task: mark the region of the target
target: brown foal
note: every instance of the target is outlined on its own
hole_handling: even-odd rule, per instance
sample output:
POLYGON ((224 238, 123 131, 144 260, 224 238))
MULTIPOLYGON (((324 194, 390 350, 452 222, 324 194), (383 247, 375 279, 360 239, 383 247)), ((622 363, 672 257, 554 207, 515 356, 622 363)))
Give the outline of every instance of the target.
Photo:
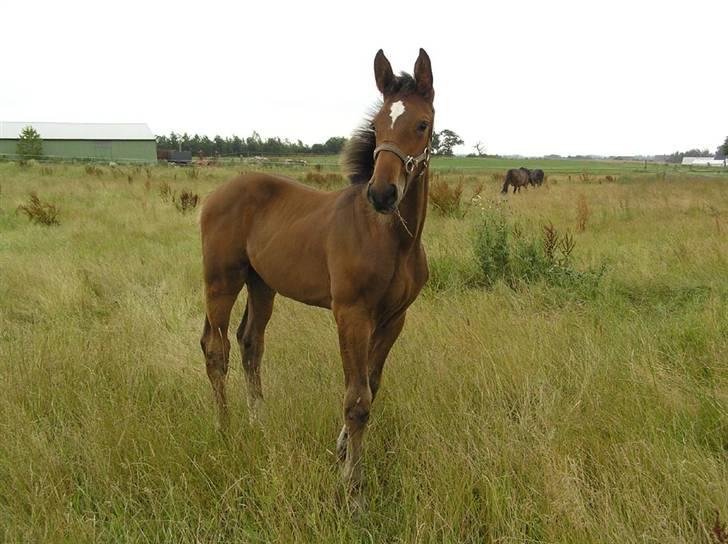
POLYGON ((403 328, 406 312, 428 279, 426 257, 421 242, 427 207, 429 158, 434 117, 432 75, 429 57, 421 48, 414 70, 414 77, 404 73, 396 77, 381 49, 375 56, 374 67, 376 83, 384 98, 379 109, 349 140, 342 159, 353 184, 334 193, 318 191, 287 178, 263 174, 242 175, 215 190, 205 202, 200 215, 206 308, 201 344, 223 427, 227 417, 225 386, 230 347, 228 329, 231 310, 242 287, 247 286, 247 306, 236 334, 248 383, 249 406, 253 415, 262 397, 260 371, 265 331, 277 293, 307 304, 332 309, 336 321, 345 376, 344 425, 336 444, 344 481, 356 492, 361 480, 360 461, 363 437, 386 357, 403 328))

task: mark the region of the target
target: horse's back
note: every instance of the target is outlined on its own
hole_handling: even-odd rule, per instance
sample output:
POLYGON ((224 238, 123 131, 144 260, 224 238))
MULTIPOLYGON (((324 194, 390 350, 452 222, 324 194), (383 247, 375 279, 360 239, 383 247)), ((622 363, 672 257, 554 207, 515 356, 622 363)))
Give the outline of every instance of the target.
POLYGON ((326 277, 325 243, 340 192, 323 192, 282 176, 254 173, 241 175, 217 188, 205 200, 200 216, 203 260, 206 274, 215 275, 250 265, 269 286, 287 296, 304 302, 317 301, 328 294, 328 285, 305 285, 306 291, 316 294, 310 298, 306 294, 290 291, 286 286, 299 284, 287 276, 299 274, 301 269, 315 269, 317 278, 326 277), (291 262, 297 263, 297 267, 290 267, 291 262))
POLYGON ((250 173, 240 175, 222 185, 210 193, 203 204, 200 219, 201 224, 204 228, 205 222, 221 216, 221 214, 243 207, 253 207, 258 209, 267 206, 279 197, 294 196, 305 200, 322 193, 297 182, 289 178, 261 173, 250 173))
POLYGON ((524 168, 520 168, 518 169, 508 169, 506 176, 506 181, 515 185, 518 184, 523 184, 523 180, 528 178, 527 170, 524 168))

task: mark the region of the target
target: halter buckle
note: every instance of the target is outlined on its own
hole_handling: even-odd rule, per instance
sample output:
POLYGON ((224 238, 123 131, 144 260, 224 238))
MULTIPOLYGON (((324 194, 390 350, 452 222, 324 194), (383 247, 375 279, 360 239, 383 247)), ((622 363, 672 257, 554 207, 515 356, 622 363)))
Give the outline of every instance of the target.
POLYGON ((407 174, 411 174, 417 165, 416 161, 415 160, 412 156, 407 156, 407 159, 405 163, 405 170, 407 174))

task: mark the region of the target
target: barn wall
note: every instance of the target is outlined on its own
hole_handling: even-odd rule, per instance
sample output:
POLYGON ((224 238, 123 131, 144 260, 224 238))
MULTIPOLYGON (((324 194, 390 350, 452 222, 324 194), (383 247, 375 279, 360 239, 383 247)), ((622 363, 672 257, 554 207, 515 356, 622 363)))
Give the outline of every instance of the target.
MULTIPOLYGON (((88 140, 43 140, 43 156, 50 159, 54 158, 61 159, 93 159, 120 162, 156 162, 156 142, 143 140, 96 141, 88 140)), ((17 140, 0 140, 0 155, 15 156, 17 140)))

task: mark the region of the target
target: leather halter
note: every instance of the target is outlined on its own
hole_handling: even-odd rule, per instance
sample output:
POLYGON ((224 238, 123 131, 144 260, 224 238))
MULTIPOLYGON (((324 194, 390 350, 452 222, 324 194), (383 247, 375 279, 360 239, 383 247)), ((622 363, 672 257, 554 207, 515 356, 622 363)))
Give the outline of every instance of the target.
POLYGON ((428 144, 420 155, 413 157, 414 156, 404 154, 398 147, 393 144, 387 143, 383 143, 377 147, 375 149, 373 154, 375 163, 380 152, 384 151, 388 151, 395 154, 403 163, 408 177, 407 182, 414 177, 412 174, 419 165, 424 164, 424 166, 418 175, 418 177, 423 175, 429 163, 431 153, 430 144, 428 141, 428 144))

